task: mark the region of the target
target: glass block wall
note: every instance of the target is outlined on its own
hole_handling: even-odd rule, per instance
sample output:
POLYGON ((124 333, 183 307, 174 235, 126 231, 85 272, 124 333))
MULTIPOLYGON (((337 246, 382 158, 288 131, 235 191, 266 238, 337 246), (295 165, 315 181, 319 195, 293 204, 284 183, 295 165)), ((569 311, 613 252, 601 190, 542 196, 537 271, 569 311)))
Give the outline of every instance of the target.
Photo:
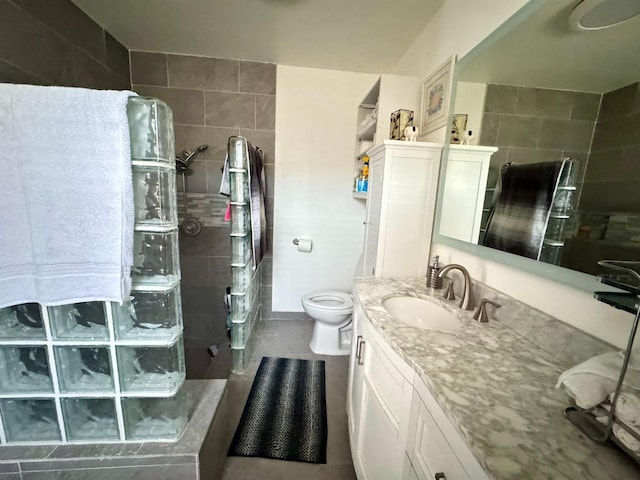
POLYGON ((186 377, 182 338, 183 331, 179 283, 180 279, 172 112, 166 104, 153 98, 133 97, 129 99, 128 110, 131 137, 135 211, 133 288, 129 299, 122 304, 107 302, 93 302, 47 307, 32 303, 0 309, 0 441, 1 445, 45 443, 82 443, 177 440, 187 423, 186 403, 181 388, 186 377))
POLYGON ((252 245, 250 192, 249 185, 249 162, 247 142, 245 138, 237 136, 231 136, 228 143, 230 192, 231 204, 231 259, 232 277, 230 327, 232 359, 232 372, 237 373, 244 373, 249 360, 250 352, 250 339, 252 330, 259 320, 260 316, 261 263, 254 268, 252 245))

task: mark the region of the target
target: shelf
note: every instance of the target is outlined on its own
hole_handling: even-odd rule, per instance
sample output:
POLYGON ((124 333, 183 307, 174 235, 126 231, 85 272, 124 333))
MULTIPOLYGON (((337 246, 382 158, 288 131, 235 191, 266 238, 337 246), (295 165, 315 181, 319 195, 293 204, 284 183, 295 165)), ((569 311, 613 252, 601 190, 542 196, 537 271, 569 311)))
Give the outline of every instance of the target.
POLYGON ((373 146, 373 142, 371 141, 366 141, 370 144, 365 147, 367 148, 362 149, 358 155, 356 157, 358 161, 362 159, 367 153, 368 150, 373 146))
POLYGON ((376 127, 376 122, 375 120, 363 127, 359 128, 356 134, 356 137, 361 140, 373 140, 376 127))
POLYGON ((594 298, 602 302, 629 313, 635 314, 637 310, 638 296, 632 293, 620 292, 594 292, 594 298))
POLYGON ((356 191, 352 192, 353 198, 360 199, 367 199, 367 192, 354 192, 356 191))

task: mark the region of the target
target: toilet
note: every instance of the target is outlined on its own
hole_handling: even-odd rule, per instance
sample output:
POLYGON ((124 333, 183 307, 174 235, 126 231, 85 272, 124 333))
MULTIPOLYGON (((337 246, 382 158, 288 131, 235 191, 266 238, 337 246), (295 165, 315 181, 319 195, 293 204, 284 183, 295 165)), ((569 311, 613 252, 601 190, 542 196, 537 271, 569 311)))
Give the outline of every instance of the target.
POLYGON ((314 328, 310 346, 311 350, 316 354, 331 355, 348 355, 350 351, 350 327, 353 308, 353 303, 351 294, 342 291, 332 290, 315 292, 304 295, 301 300, 304 311, 314 320, 314 328))
MULTIPOLYGON (((301 302, 304 310, 314 321, 314 328, 310 346, 311 350, 316 354, 331 355, 349 355, 351 346, 353 299, 350 293, 338 290, 326 290, 309 293, 303 296, 301 302)), ((360 275, 363 269, 363 255, 361 255, 357 263, 355 275, 360 275)))

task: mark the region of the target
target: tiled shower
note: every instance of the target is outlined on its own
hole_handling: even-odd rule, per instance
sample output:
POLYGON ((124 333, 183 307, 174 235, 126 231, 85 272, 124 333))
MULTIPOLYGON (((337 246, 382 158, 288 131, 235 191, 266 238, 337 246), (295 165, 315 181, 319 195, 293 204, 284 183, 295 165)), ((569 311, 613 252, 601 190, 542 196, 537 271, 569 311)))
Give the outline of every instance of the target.
MULTIPOLYGON (((191 163, 186 182, 189 215, 199 218, 203 226, 201 233, 193 238, 180 234, 181 283, 185 329, 185 350, 188 378, 227 378, 231 369, 232 354, 226 328, 224 296, 232 281, 230 223, 223 220, 228 198, 218 194, 229 136, 241 135, 264 151, 267 188, 267 221, 269 238, 273 222, 273 181, 275 150, 275 118, 276 66, 271 64, 224 59, 131 51, 132 89, 140 94, 151 95, 167 102, 174 112, 176 151, 191 149, 200 144, 210 145, 191 163), (212 362, 207 348, 215 344, 220 350, 212 362)), ((267 251, 262 263, 262 318, 271 318, 271 252, 267 251)), ((179 219, 183 219, 182 193, 178 199, 179 219)))

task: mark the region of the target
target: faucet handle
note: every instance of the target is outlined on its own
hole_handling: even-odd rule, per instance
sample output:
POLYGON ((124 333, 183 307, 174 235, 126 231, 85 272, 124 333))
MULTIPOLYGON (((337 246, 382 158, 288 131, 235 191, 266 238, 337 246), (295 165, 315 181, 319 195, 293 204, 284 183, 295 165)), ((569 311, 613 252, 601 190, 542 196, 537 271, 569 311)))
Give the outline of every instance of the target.
POLYGON ((481 300, 480 304, 473 314, 473 318, 478 321, 482 323, 488 322, 488 316, 486 310, 486 305, 489 304, 500 309, 501 305, 486 298, 481 300))

